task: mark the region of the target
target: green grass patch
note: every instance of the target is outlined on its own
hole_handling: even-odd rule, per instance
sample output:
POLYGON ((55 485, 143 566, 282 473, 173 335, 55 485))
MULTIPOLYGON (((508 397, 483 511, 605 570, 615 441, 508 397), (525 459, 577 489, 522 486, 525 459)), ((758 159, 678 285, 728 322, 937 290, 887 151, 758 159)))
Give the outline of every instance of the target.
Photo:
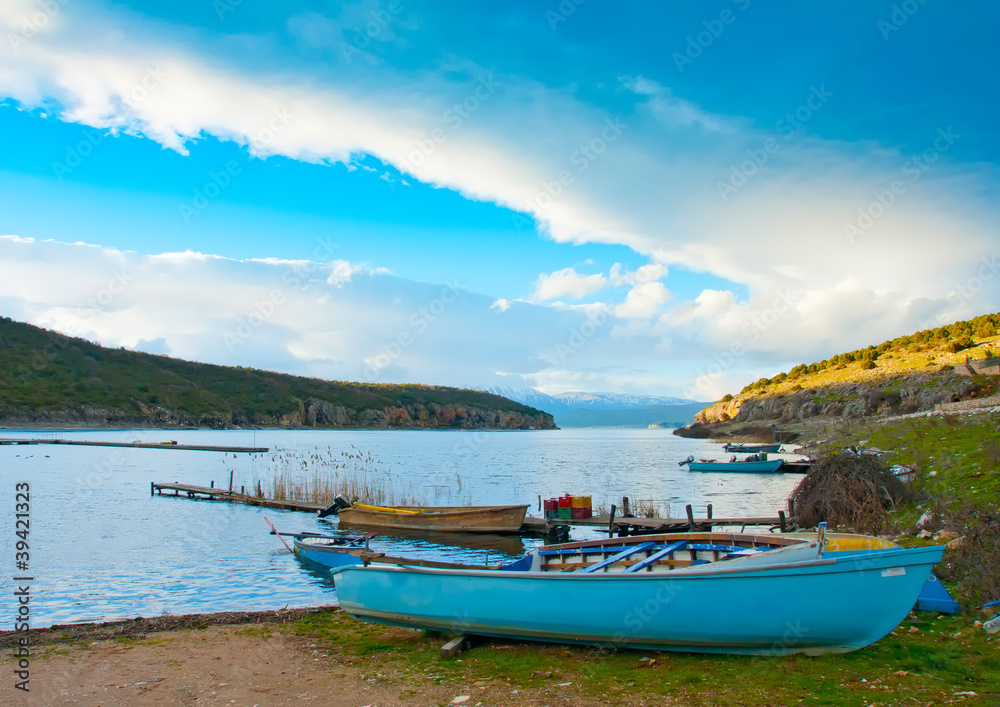
MULTIPOLYGON (((513 689, 530 690, 570 682, 583 693, 615 703, 617 697, 643 698, 652 703, 672 701, 696 705, 766 705, 799 703, 827 705, 905 704, 953 701, 955 692, 972 691, 983 697, 1000 690, 1000 651, 983 631, 972 628, 969 617, 920 615, 919 633, 909 633, 907 623, 875 645, 853 653, 817 656, 760 657, 637 651, 484 640, 457 660, 440 658, 439 650, 446 637, 408 629, 359 622, 339 612, 313 615, 296 623, 294 631, 322 642, 325 648, 343 657, 363 659, 366 667, 414 684, 401 686, 419 691, 420 680, 459 684, 480 680, 502 681, 513 689), (371 645, 391 647, 372 651, 371 645), (652 658, 652 665, 639 659, 652 658)), ((983 703, 974 698, 962 704, 983 703)))

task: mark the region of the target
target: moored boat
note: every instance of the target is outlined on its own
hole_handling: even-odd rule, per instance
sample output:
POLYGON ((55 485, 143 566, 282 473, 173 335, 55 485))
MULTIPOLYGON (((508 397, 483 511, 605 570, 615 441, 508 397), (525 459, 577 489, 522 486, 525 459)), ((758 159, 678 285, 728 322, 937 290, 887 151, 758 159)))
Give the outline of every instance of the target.
POLYGON ((449 532, 470 532, 493 533, 517 532, 523 524, 528 505, 487 506, 428 506, 424 507, 406 506, 384 507, 350 503, 339 495, 336 503, 320 513, 321 517, 334 513, 338 514, 341 525, 449 532))
POLYGON ((771 444, 752 444, 728 443, 723 446, 724 451, 728 453, 746 453, 750 454, 764 452, 779 452, 781 448, 781 443, 771 444))
POLYGON ((361 564, 360 553, 369 551, 369 541, 375 534, 358 536, 344 535, 330 535, 308 532, 289 533, 278 531, 268 518, 264 518, 273 535, 277 535, 287 549, 300 559, 329 567, 338 567, 348 564, 361 564), (292 538, 292 547, 283 538, 287 536, 292 538))
POLYGON ((711 460, 696 460, 692 457, 679 464, 687 465, 690 471, 713 472, 773 473, 780 472, 785 462, 781 459, 773 460, 749 460, 722 462, 711 460))
POLYGON ((378 565, 343 567, 334 573, 340 605, 355 618, 388 624, 508 638, 663 650, 770 655, 846 652, 874 643, 898 625, 912 608, 934 564, 941 559, 943 547, 905 549, 872 542, 842 542, 845 551, 820 553, 821 543, 789 538, 778 544, 761 535, 759 542, 716 534, 699 534, 685 542, 682 535, 607 540, 589 548, 604 554, 621 548, 602 559, 586 559, 585 542, 544 548, 501 568, 480 569, 378 565), (545 561, 543 552, 582 550, 577 567, 565 567, 573 552, 547 556, 560 561, 545 561), (715 549, 695 549, 692 545, 717 545, 715 549), (684 541, 689 547, 669 548, 684 541), (717 560, 698 554, 708 552, 717 560))
POLYGON ((365 550, 365 537, 352 542, 346 542, 338 538, 329 538, 307 535, 293 536, 293 552, 300 559, 333 568, 354 564, 362 563, 358 553, 365 550))

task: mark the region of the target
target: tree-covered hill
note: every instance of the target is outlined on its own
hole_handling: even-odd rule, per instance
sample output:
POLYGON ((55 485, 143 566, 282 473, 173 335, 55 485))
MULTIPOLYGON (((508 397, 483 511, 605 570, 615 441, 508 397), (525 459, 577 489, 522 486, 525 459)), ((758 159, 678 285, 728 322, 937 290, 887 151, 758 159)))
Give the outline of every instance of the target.
POLYGON ((1000 377, 977 375, 978 369, 966 365, 966 358, 974 362, 993 358, 1000 343, 1000 314, 986 314, 973 319, 917 332, 809 364, 800 364, 771 378, 761 378, 735 395, 728 395, 696 416, 698 423, 805 419, 811 417, 856 417, 884 413, 905 413, 933 409, 935 405, 989 395, 997 391, 1000 377))
POLYGON ((552 428, 551 414, 484 392, 438 386, 375 384, 321 380, 240 367, 230 367, 186 361, 122 349, 114 349, 0 317, 0 424, 54 423, 131 425, 136 424, 224 427, 246 426, 489 428, 552 428))

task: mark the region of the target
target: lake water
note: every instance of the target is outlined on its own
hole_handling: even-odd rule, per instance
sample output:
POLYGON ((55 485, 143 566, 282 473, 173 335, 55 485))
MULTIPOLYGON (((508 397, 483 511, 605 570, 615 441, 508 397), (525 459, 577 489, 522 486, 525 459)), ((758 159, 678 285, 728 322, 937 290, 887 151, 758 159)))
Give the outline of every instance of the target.
MULTIPOLYGON (((0 567, 4 581, 24 574, 15 568, 15 483, 30 483, 30 559, 32 626, 171 614, 313 606, 336 603, 336 593, 328 574, 298 562, 266 528, 265 515, 283 531, 324 531, 331 527, 311 514, 150 495, 150 481, 227 486, 232 471, 235 488, 271 478, 278 471, 303 478, 325 474, 333 463, 361 465, 374 477, 397 490, 438 505, 531 503, 529 514, 538 515, 537 500, 567 493, 592 495, 595 507, 628 497, 655 501, 662 510, 683 517, 685 504, 692 503, 700 516, 711 502, 715 516, 777 515, 801 475, 691 473, 676 463, 689 455, 728 458, 716 443, 678 438, 666 430, 574 430, 548 431, 106 431, 0 431, 0 438, 40 437, 131 442, 136 441, 271 447, 271 453, 254 455, 192 451, 71 446, 0 446, 0 498, 4 499, 0 567), (364 461, 349 460, 343 453, 364 456, 364 461)), ((478 562, 515 558, 540 540, 498 536, 476 537, 379 535, 372 547, 389 554, 478 562)), ((0 594, 0 629, 12 630, 16 608, 11 590, 0 594)), ((596 537, 598 532, 574 529, 572 539, 596 537)))

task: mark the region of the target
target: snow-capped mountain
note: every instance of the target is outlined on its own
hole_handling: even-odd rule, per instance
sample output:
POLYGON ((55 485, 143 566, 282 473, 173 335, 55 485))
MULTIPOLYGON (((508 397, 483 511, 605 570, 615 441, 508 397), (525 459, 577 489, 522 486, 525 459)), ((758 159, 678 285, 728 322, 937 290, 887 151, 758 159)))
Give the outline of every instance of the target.
POLYGON ((644 427, 657 422, 673 422, 689 424, 696 413, 711 403, 673 397, 610 393, 568 392, 553 396, 529 387, 520 388, 492 385, 477 388, 553 414, 557 425, 568 427, 590 427, 615 426, 644 427))
POLYGON ((560 401, 572 409, 584 408, 589 409, 625 409, 665 405, 679 405, 693 403, 697 401, 672 397, 609 393, 598 393, 566 392, 555 397, 560 401))
POLYGON ((518 388, 494 385, 477 387, 478 390, 482 390, 547 412, 554 413, 556 408, 565 409, 563 403, 556 398, 529 387, 518 388))

